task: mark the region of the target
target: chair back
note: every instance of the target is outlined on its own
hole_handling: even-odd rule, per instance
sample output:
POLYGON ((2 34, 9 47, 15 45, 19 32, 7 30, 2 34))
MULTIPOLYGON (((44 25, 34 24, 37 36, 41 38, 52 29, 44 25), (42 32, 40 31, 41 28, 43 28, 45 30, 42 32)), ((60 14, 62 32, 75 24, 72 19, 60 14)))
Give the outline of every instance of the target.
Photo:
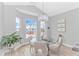
POLYGON ((59 33, 58 40, 57 39, 56 44, 60 45, 59 46, 59 48, 62 44, 63 40, 63 36, 60 34, 59 33))
POLYGON ((33 54, 36 56, 47 56, 48 52, 48 49, 46 43, 45 43, 38 42, 34 44, 35 53, 33 54))

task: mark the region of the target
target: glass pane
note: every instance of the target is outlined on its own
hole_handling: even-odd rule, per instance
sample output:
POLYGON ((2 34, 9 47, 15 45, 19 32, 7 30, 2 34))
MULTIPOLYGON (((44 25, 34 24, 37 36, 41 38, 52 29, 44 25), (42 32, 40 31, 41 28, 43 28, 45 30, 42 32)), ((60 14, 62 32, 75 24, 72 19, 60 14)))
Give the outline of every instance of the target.
POLYGON ((34 37, 32 38, 36 40, 37 30, 37 24, 36 20, 32 19, 28 18, 30 19, 26 18, 25 21, 26 30, 25 28, 26 32, 26 38, 30 37, 30 36, 34 37))
POLYGON ((20 25, 20 21, 19 17, 16 17, 16 31, 19 31, 20 25))

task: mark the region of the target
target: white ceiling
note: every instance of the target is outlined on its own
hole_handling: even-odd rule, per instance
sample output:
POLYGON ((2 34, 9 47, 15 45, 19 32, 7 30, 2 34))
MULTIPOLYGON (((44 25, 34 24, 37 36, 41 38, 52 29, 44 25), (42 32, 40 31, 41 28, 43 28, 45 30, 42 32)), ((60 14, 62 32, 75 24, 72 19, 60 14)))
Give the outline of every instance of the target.
POLYGON ((79 8, 79 3, 77 2, 45 2, 41 3, 35 3, 34 5, 38 7, 38 8, 46 13, 50 16, 52 16, 62 13, 69 11, 74 9, 79 8))
POLYGON ((69 11, 74 9, 79 8, 79 2, 31 2, 25 3, 27 2, 23 3, 24 2, 20 3, 3 3, 6 5, 34 5, 35 6, 47 14, 49 15, 47 16, 52 16, 62 13, 69 11))

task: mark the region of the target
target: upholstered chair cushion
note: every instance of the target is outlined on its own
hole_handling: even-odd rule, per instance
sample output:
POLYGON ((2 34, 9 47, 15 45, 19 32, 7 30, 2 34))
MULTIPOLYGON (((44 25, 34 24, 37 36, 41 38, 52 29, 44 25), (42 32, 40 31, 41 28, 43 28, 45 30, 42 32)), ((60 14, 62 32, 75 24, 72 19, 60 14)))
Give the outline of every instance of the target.
POLYGON ((53 43, 49 43, 49 47, 50 53, 51 55, 51 53, 59 55, 59 51, 62 44, 62 39, 60 38, 56 41, 58 42, 53 43))
POLYGON ((37 56, 47 56, 48 52, 47 44, 43 42, 36 42, 33 46, 35 51, 34 55, 37 56))

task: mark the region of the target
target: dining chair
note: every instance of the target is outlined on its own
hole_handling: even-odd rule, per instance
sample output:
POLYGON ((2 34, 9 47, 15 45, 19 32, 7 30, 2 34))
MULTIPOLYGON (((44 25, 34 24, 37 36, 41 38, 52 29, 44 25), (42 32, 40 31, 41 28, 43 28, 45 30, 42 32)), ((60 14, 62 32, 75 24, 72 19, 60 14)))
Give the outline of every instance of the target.
POLYGON ((33 55, 38 56, 47 56, 48 52, 48 49, 46 43, 42 42, 38 42, 34 43, 33 47, 35 52, 34 53, 33 55))
POLYGON ((63 36, 60 34, 59 33, 58 40, 54 43, 49 43, 49 50, 50 54, 55 54, 59 55, 60 49, 60 48, 62 45, 63 36))

